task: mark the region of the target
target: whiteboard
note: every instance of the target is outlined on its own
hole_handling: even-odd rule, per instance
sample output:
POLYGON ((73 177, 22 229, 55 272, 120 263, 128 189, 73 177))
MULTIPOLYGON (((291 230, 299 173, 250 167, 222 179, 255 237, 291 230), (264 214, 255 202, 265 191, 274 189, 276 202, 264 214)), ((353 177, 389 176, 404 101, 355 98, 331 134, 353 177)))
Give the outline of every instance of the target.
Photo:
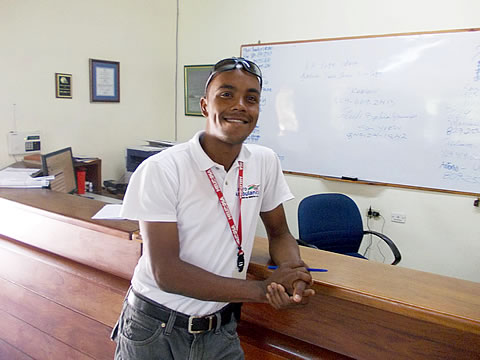
POLYGON ((258 125, 245 142, 265 145, 276 151, 285 171, 339 178, 346 177, 367 181, 473 193, 480 193, 480 31, 456 31, 448 32, 336 39, 291 43, 280 43, 242 46, 242 56, 257 63, 262 70, 264 78, 258 125))

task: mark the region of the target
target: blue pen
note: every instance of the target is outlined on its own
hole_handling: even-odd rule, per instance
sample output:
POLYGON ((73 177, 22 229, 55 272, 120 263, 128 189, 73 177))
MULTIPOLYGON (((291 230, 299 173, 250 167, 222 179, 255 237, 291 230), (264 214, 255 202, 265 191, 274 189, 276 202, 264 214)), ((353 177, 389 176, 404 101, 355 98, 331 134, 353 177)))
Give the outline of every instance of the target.
MULTIPOLYGON (((317 268, 308 268, 306 269, 310 272, 328 272, 328 270, 327 269, 317 268)), ((268 269, 274 270, 278 268, 278 266, 268 266, 268 269)))

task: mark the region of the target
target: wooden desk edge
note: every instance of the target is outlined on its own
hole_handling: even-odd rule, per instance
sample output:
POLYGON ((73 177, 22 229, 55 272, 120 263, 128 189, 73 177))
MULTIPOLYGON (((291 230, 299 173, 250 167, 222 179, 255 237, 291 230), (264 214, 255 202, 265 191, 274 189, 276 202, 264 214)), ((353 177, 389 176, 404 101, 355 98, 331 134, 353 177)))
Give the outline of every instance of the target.
POLYGON ((0 196, 0 202, 8 202, 9 206, 13 206, 51 218, 59 221, 101 232, 121 238, 132 240, 136 237, 133 235, 139 231, 137 230, 133 230, 129 231, 125 230, 117 229, 113 226, 109 226, 104 222, 100 224, 92 220, 87 220, 76 217, 69 216, 47 210, 34 206, 28 204, 24 204, 8 198, 4 198, 0 196))
MULTIPOLYGON (((397 299, 378 295, 357 289, 325 281, 314 279, 314 283, 313 287, 316 292, 341 299, 365 305, 371 307, 413 318, 480 335, 480 319, 466 317, 432 308, 410 303, 397 299)), ((269 261, 269 256, 265 254, 265 249, 257 246, 254 249, 254 254, 256 258, 251 261, 248 269, 248 274, 258 279, 265 279, 271 271, 268 269, 269 261)), ((264 243, 266 239, 256 237, 256 244, 259 242, 264 243)))
MULTIPOLYGON (((314 279, 314 288, 316 292, 365 305, 398 314, 410 317, 414 317, 426 321, 431 322, 469 332, 480 334, 480 319, 475 319, 445 312, 436 309, 408 303, 398 299, 382 296, 333 283, 314 279)), ((263 256, 263 260, 252 259, 248 269, 248 274, 256 278, 261 279, 266 279, 271 271, 268 268, 269 262, 265 256, 263 256)), ((142 243, 141 234, 138 231, 133 234, 133 239, 142 243)), ((255 255, 265 255, 257 253, 260 251, 258 247, 253 249, 255 255)), ((256 241, 265 242, 266 239, 257 237, 256 241)))

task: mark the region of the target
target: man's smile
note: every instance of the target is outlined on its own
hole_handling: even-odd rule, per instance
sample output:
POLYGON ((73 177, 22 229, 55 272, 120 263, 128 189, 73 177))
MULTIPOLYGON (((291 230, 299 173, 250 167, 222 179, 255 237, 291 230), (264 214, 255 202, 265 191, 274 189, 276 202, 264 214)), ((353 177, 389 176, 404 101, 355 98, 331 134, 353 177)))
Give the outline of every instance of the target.
POLYGON ((224 117, 224 120, 228 122, 233 123, 248 124, 249 122, 248 120, 240 118, 232 117, 224 117))

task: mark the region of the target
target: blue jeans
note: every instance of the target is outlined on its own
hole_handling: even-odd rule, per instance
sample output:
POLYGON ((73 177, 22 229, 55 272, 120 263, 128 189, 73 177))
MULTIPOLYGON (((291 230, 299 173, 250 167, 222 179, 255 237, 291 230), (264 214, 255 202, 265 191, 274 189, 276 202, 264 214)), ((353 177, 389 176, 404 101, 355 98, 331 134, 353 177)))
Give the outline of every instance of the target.
POLYGON ((131 360, 135 359, 148 360, 160 359, 165 360, 171 359, 178 360, 244 360, 244 355, 236 329, 237 325, 235 318, 232 314, 232 320, 227 324, 212 330, 197 334, 190 334, 186 328, 178 328, 173 325, 175 321, 176 313, 172 311, 166 323, 149 316, 134 308, 125 301, 120 317, 112 333, 112 338, 117 344, 115 355, 115 360, 131 360))

